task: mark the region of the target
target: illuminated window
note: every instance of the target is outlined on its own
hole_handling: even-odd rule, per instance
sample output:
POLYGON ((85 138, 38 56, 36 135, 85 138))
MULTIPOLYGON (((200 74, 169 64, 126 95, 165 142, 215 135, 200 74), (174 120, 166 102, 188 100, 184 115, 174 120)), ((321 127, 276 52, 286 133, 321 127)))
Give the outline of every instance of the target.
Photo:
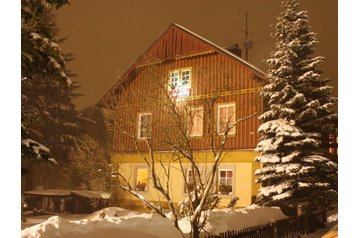
POLYGON ((135 190, 138 191, 147 191, 148 187, 148 169, 146 168, 137 168, 136 173, 136 177, 135 190))
POLYGON ((235 129, 236 127, 232 125, 234 124, 236 120, 236 104, 234 103, 230 103, 228 104, 219 104, 217 110, 218 108, 217 126, 218 132, 219 134, 223 134, 224 132, 230 128, 231 128, 228 132, 229 136, 236 133, 235 129))
POLYGON ((179 83, 179 71, 172 71, 170 74, 170 86, 172 90, 173 90, 178 87, 179 83))
POLYGON ((152 128, 152 114, 150 113, 141 113, 139 114, 138 125, 138 138, 141 139, 146 139, 151 138, 152 128))
POLYGON ((184 70, 182 70, 181 73, 182 86, 186 86, 190 84, 190 70, 188 69, 184 70))
POLYGON ((172 97, 179 98, 185 97, 190 95, 191 83, 191 70, 190 68, 187 68, 183 69, 177 69, 170 71, 169 76, 170 74, 168 89, 169 93, 172 97))
POLYGON ((231 195, 233 190, 233 170, 231 169, 219 169, 218 178, 218 194, 225 195, 231 195))
POLYGON ((198 107, 192 108, 189 110, 189 123, 188 128, 189 132, 189 136, 202 136, 203 134, 203 121, 204 111, 202 106, 198 107))

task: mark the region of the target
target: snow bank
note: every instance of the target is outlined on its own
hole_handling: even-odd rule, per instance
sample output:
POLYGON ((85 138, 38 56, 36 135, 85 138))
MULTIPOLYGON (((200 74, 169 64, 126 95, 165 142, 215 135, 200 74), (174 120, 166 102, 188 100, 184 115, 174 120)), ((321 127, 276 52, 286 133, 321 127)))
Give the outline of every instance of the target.
POLYGON ((99 219, 104 213, 104 217, 129 217, 131 216, 141 214, 138 212, 133 211, 118 207, 107 207, 95 212, 85 218, 87 218, 92 220, 95 219, 99 219))
MULTIPOLYGON (((141 237, 152 238, 178 238, 182 237, 179 231, 173 225, 170 219, 164 218, 156 214, 141 213, 115 207, 109 207, 96 212, 90 215, 85 219, 74 221, 67 221, 57 216, 50 217, 47 221, 29 228, 22 230, 22 238, 50 238, 54 237, 69 238, 100 238, 104 237, 109 238, 126 237, 137 238, 141 237)), ((205 227, 205 230, 212 234, 217 234, 231 230, 237 230, 242 228, 264 224, 286 218, 286 217, 279 208, 271 208, 252 205, 246 208, 235 210, 230 208, 224 209, 215 209, 209 212, 208 222, 205 227)), ((179 225, 182 231, 187 235, 190 233, 191 227, 188 218, 179 219, 179 225)))
POLYGON ((334 214, 328 217, 327 219, 327 223, 338 221, 338 213, 337 213, 335 214, 334 214))
MULTIPOLYGON (((234 210, 229 208, 225 209, 215 209, 210 212, 208 222, 205 227, 205 230, 212 234, 217 235, 221 232, 225 232, 229 230, 237 230, 248 227, 265 224, 271 222, 282 219, 287 218, 282 212, 279 208, 262 207, 255 205, 250 206, 242 209, 234 210)), ((179 221, 179 224, 184 233, 190 233, 190 225, 187 219, 183 219, 179 221)))
POLYGON ((175 229, 170 220, 155 214, 141 214, 123 209, 119 208, 106 208, 91 215, 88 219, 84 219, 76 221, 67 221, 57 216, 50 217, 47 221, 32 227, 22 230, 21 237, 24 238, 48 238, 52 237, 71 238, 100 238, 104 237, 109 238, 125 237, 138 238, 146 237, 151 238, 165 238, 170 237, 177 238, 182 237, 179 231, 175 229))

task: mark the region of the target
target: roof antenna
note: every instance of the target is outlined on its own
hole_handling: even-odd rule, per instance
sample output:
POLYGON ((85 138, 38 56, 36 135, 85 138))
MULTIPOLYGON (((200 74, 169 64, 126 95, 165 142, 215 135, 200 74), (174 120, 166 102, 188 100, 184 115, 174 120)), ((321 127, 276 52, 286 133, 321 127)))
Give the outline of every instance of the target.
POLYGON ((244 44, 245 52, 245 60, 248 61, 248 54, 249 48, 250 50, 253 46, 253 44, 252 40, 248 39, 248 35, 251 34, 248 30, 248 13, 246 10, 245 15, 245 22, 246 22, 245 26, 245 30, 240 30, 245 33, 245 39, 243 43, 244 44))

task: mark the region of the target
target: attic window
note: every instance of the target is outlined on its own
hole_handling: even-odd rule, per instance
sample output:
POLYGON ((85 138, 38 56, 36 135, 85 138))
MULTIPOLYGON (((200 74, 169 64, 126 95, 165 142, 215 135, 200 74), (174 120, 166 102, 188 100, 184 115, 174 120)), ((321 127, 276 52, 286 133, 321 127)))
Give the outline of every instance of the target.
POLYGON ((179 71, 172 71, 170 74, 170 85, 171 89, 173 89, 177 88, 179 81, 179 71))
POLYGON ((186 97, 190 95, 191 83, 191 68, 182 68, 184 69, 179 69, 171 70, 169 73, 169 78, 168 91, 171 97, 178 98, 186 97))

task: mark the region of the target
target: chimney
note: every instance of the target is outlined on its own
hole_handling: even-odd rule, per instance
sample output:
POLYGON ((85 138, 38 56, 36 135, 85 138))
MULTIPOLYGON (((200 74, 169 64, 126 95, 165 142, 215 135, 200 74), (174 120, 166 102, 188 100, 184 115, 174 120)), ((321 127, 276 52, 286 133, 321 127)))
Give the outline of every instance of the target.
POLYGON ((224 47, 224 48, 234 54, 240 57, 241 57, 241 51, 242 53, 241 49, 240 49, 238 44, 237 43, 226 47, 224 47))

